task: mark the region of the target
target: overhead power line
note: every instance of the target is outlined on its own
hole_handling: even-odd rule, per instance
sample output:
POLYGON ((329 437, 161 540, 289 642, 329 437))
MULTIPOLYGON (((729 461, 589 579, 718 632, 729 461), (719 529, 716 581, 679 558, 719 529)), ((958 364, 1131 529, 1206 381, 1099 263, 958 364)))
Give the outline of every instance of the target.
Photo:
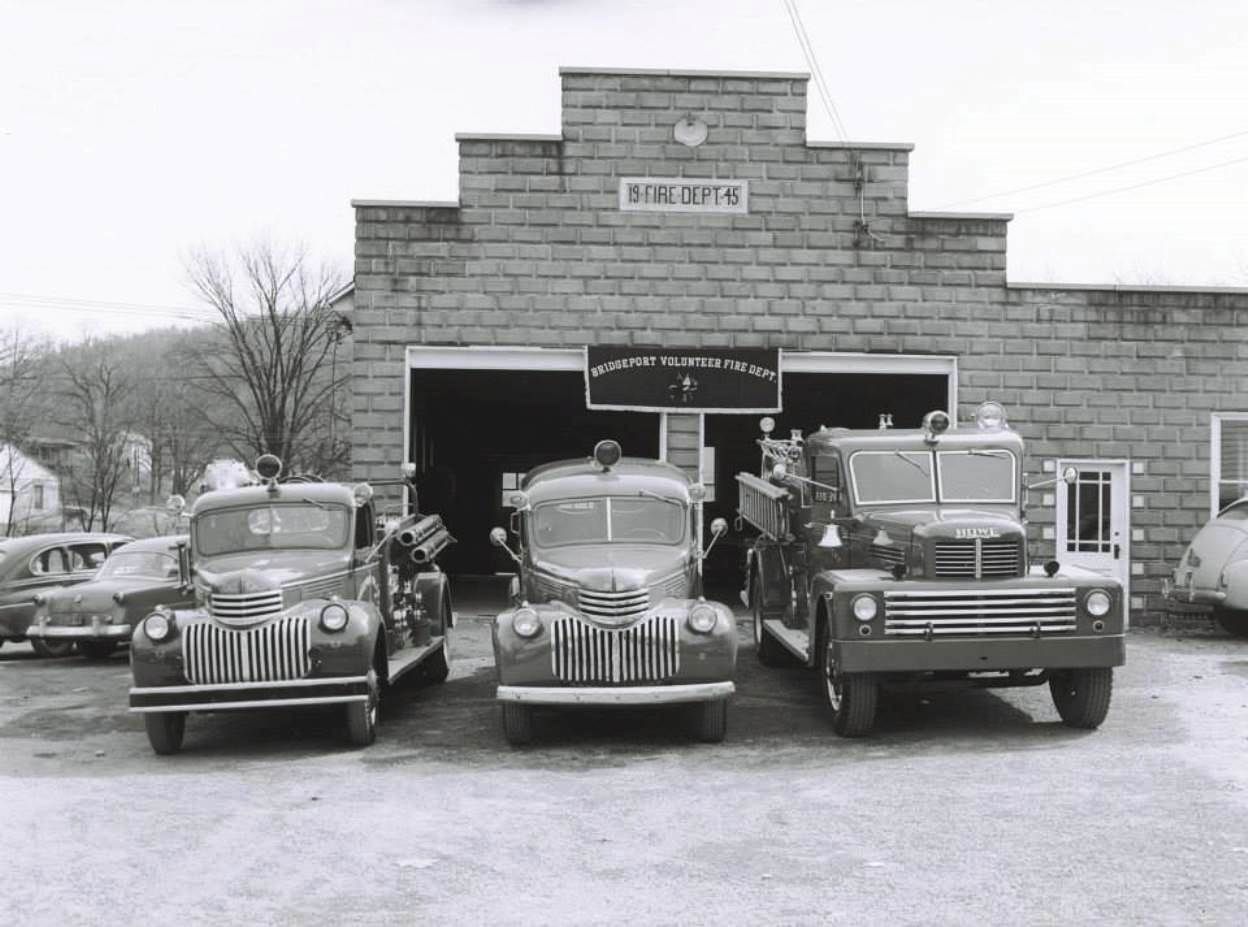
POLYGON ((0 292, 0 303, 16 309, 121 315, 135 317, 176 319, 203 322, 210 321, 216 317, 215 311, 207 307, 200 308, 99 300, 0 292))
POLYGON ((1030 185, 952 202, 935 208, 942 210, 963 206, 1005 196, 1014 195, 1065 183, 1145 163, 1221 143, 1248 135, 1248 130, 1242 130, 1234 133, 1141 157, 1060 177, 1030 185))
POLYGON ((1025 213, 1043 210, 1076 203, 1095 198, 1138 189, 1185 177, 1208 172, 1241 163, 1248 162, 1248 155, 1200 168, 1182 172, 1133 184, 1100 191, 1052 203, 1015 210, 1016 213, 1025 213))
POLYGON ((849 137, 833 99, 797 5, 796 0, 783 0, 800 47, 814 78, 816 89, 838 135, 842 141, 848 141, 849 137))

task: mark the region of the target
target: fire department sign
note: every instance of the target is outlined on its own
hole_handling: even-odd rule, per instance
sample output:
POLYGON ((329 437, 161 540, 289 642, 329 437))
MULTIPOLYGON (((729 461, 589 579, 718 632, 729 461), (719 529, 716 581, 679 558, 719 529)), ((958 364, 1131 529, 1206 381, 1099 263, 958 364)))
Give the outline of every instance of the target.
POLYGON ((748 181, 740 180, 675 178, 625 178, 620 179, 619 203, 621 211, 645 212, 675 212, 748 214, 748 181))
POLYGON ((781 411, 781 384, 779 349, 673 349, 590 346, 586 349, 587 408, 607 410, 762 413, 781 411))

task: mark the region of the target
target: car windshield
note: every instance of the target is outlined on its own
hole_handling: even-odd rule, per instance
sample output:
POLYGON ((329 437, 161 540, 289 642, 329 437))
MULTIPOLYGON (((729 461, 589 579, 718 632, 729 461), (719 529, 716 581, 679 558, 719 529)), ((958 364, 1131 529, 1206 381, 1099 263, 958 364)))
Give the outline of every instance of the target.
POLYGON ((685 527, 685 507, 678 502, 645 496, 633 497, 610 497, 553 501, 536 506, 532 519, 534 544, 541 547, 614 542, 630 543, 677 544, 683 540, 685 527))
POLYGON ((850 458, 850 467, 858 504, 917 503, 935 502, 935 488, 932 470, 932 456, 929 452, 892 450, 888 451, 859 451, 850 458))
POLYGON ((1016 472, 1015 457, 1010 451, 1002 449, 971 449, 964 451, 942 451, 937 454, 940 498, 942 502, 988 502, 1013 503, 1016 495, 1015 476, 1016 472))
POLYGON ((278 503, 263 506, 220 510, 198 516, 195 523, 195 550, 197 554, 209 556, 242 551, 279 549, 340 549, 348 544, 349 513, 344 506, 307 503, 278 503))
POLYGON ((178 564, 176 558, 171 555, 156 551, 123 551, 114 554, 106 561, 97 574, 97 578, 121 578, 138 577, 158 579, 176 578, 178 574, 178 564))

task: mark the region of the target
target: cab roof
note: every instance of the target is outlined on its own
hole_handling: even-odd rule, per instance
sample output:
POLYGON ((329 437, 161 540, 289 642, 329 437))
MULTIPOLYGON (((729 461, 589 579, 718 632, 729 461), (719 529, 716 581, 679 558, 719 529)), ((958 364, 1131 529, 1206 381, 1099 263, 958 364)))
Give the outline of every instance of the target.
POLYGON ((249 486, 210 491, 197 498, 191 509, 192 517, 211 511, 237 507, 271 503, 276 504, 306 502, 344 505, 351 509, 355 507, 354 493, 352 488, 339 483, 278 483, 274 492, 264 485, 249 486))
POLYGON ((690 502, 689 490, 691 483, 684 471, 670 463, 646 458, 624 457, 606 472, 590 458, 559 461, 542 465, 528 472, 522 480, 521 489, 527 493, 531 503, 579 496, 634 495, 643 489, 666 498, 686 503, 690 502))
POLYGON ((82 543, 103 543, 108 544, 132 541, 129 536, 111 533, 93 532, 60 532, 16 537, 0 537, 0 554, 21 553, 59 544, 82 543))
POLYGON ((950 429, 939 435, 935 444, 929 444, 922 429, 851 430, 842 428, 822 429, 811 433, 805 437, 806 448, 813 454, 827 453, 836 450, 847 452, 859 450, 905 450, 909 451, 938 450, 953 450, 975 448, 1002 448, 1022 453, 1023 439, 1017 432, 1007 429, 996 431, 981 431, 973 426, 950 429))

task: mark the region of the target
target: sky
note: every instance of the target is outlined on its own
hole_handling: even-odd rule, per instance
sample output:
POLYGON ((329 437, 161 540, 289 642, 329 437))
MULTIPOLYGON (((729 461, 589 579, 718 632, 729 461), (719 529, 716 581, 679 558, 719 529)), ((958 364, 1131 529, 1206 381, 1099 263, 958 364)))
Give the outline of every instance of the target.
MULTIPOLYGON (((310 254, 350 274, 355 199, 456 200, 456 132, 558 133, 560 66, 811 71, 783 0, 116 0, 112 3, 0 0, 0 326, 18 325, 60 340, 193 322, 208 315, 186 284, 186 257, 196 248, 223 250, 260 239, 303 244, 310 254)), ((1011 282, 1248 287, 1248 4, 1240 0, 1118 0, 943 0, 795 0, 840 125, 854 142, 911 142, 911 210, 1011 212, 1007 274, 1011 282)), ((839 129, 812 80, 807 134, 811 140, 837 140, 839 129)))

